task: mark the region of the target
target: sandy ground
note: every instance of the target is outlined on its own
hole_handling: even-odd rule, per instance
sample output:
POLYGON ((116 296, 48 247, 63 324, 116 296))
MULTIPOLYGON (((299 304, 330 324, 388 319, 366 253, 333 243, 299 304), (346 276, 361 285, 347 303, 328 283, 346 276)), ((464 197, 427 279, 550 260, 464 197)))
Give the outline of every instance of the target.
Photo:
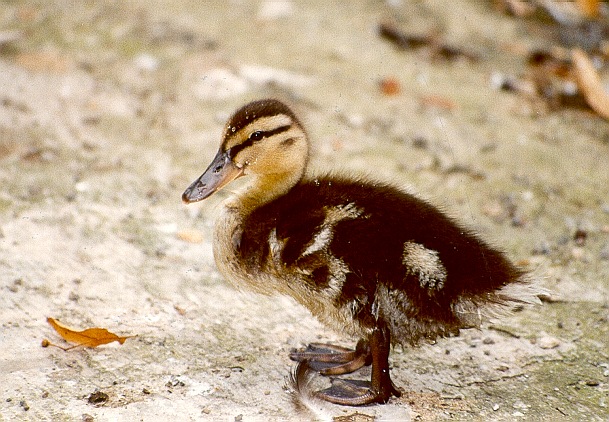
POLYGON ((314 143, 314 167, 369 174, 413 188, 505 249, 515 261, 528 265, 552 294, 553 301, 432 345, 392 352, 393 380, 407 393, 387 405, 356 409, 328 406, 329 416, 368 420, 373 416, 396 420, 609 420, 609 124, 587 110, 549 110, 515 94, 495 90, 490 81, 494 73, 522 74, 525 60, 518 50, 550 43, 529 23, 497 13, 486 2, 386 1, 335 2, 263 1, 13 1, 0 3, 0 324, 0 420, 152 421, 176 416, 181 420, 307 420, 314 416, 297 411, 285 386, 291 367, 287 352, 312 340, 351 345, 356 341, 323 328, 305 310, 286 298, 269 298, 233 291, 216 271, 211 254, 210 231, 221 196, 187 208, 179 201, 183 189, 203 170, 217 149, 222 123, 235 108, 254 98, 273 96, 292 101, 306 123, 314 143), (478 62, 433 60, 425 50, 400 51, 377 34, 377 24, 388 17, 410 32, 438 31, 449 42, 480 54, 478 62), (124 343, 69 351, 40 347, 43 338, 65 345, 45 320, 50 316, 76 328, 105 327, 120 335, 137 335, 124 343), (393 77, 402 89, 397 95, 383 95, 378 81, 393 77))

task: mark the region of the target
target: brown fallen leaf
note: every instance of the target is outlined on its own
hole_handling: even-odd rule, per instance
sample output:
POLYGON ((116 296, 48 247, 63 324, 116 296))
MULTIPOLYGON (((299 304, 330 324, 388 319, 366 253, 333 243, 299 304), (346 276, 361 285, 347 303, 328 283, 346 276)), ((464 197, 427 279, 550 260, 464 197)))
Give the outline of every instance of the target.
POLYGON ((594 111, 605 119, 609 120, 609 95, 605 90, 593 63, 585 52, 579 48, 572 51, 572 56, 578 88, 580 89, 588 104, 594 111))
POLYGON ((600 0, 577 0, 577 5, 581 13, 586 17, 590 19, 595 19, 599 17, 600 13, 600 0))
POLYGON ((379 85, 381 92, 385 95, 390 96, 394 96, 400 93, 401 89, 400 83, 396 78, 392 77, 386 77, 380 80, 379 85))
MULTIPOLYGON (((61 324, 54 319, 49 317, 47 321, 58 333, 65 340, 69 342, 76 343, 76 345, 69 348, 59 347, 65 350, 69 350, 70 348, 80 346, 85 347, 94 348, 100 345, 106 344, 117 341, 122 345, 128 338, 135 337, 133 336, 124 336, 122 337, 110 332, 106 329, 102 328, 91 328, 80 331, 76 331, 61 324)), ((46 347, 53 344, 44 339, 42 346, 46 347)))

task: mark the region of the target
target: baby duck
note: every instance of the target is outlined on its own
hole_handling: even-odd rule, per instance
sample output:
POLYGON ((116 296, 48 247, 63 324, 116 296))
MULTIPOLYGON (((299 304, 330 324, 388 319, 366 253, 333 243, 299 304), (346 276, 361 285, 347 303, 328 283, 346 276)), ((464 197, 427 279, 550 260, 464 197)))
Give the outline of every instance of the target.
POLYGON ((187 188, 182 197, 185 203, 197 202, 210 196, 238 177, 249 176, 249 182, 243 190, 225 201, 222 214, 215 224, 213 247, 215 260, 221 273, 237 287, 246 286, 259 293, 288 295, 307 308, 322 322, 338 330, 360 338, 355 350, 330 345, 312 344, 300 351, 292 351, 290 357, 300 363, 296 372, 302 374, 311 368, 324 375, 338 375, 352 372, 366 365, 371 365, 371 381, 335 380, 330 388, 314 393, 321 399, 343 405, 362 405, 385 402, 401 393, 391 382, 388 359, 391 344, 415 344, 422 340, 458 334, 459 329, 478 326, 484 309, 538 301, 524 271, 514 266, 506 257, 427 202, 393 186, 359 177, 325 175, 305 176, 309 153, 307 134, 293 111, 283 103, 272 98, 249 103, 236 111, 225 126, 219 151, 205 172, 187 188))

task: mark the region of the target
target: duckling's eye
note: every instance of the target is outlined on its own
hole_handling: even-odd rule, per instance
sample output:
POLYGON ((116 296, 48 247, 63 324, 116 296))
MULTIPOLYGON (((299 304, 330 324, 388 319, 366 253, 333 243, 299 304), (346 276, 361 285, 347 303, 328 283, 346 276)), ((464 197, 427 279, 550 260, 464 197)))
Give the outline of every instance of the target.
POLYGON ((264 138, 264 133, 261 131, 256 131, 251 134, 250 133, 249 139, 253 141, 258 141, 264 138))

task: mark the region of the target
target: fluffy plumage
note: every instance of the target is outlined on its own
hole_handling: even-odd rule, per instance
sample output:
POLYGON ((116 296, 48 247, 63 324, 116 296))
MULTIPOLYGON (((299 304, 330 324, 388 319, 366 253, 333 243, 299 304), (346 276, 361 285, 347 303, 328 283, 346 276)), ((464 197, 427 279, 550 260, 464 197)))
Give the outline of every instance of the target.
POLYGON ((332 296, 333 307, 347 310, 338 314, 349 321, 332 321, 334 309, 323 309, 317 316, 326 322, 341 328, 356 325, 355 335, 363 335, 381 319, 389 326, 395 343, 416 343, 419 339, 457 333, 458 329, 474 324, 469 303, 500 303, 516 299, 503 296, 500 288, 521 280, 523 272, 512 265, 501 253, 490 247, 469 231, 462 228, 426 202, 390 186, 365 181, 334 177, 320 177, 312 180, 302 180, 285 195, 259 207, 244 218, 243 225, 249 228, 241 237, 237 257, 252 275, 268 272, 291 274, 315 294, 332 296))

